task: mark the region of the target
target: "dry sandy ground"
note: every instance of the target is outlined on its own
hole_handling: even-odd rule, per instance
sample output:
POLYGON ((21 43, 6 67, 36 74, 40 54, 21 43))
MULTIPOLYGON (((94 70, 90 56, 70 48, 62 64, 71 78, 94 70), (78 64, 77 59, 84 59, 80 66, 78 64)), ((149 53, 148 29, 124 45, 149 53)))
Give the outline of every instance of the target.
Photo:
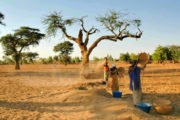
MULTIPOLYGON (((120 89, 123 93, 122 98, 113 98, 109 91, 105 86, 101 84, 102 78, 90 79, 87 80, 79 78, 79 65, 70 65, 66 66, 60 65, 25 65, 21 66, 21 70, 15 71, 14 66, 10 65, 0 65, 0 120, 159 120, 163 119, 174 120, 180 120, 180 64, 167 64, 163 65, 159 64, 148 64, 146 69, 142 76, 142 86, 144 95, 143 97, 145 102, 153 103, 157 99, 161 98, 166 99, 171 101, 173 106, 173 110, 170 114, 166 115, 161 115, 156 113, 154 109, 152 108, 149 114, 146 113, 134 107, 132 103, 131 92, 128 85, 129 83, 129 79, 126 72, 126 76, 119 81, 120 85, 120 89)), ((125 67, 127 71, 128 64, 117 64, 117 66, 125 67)))

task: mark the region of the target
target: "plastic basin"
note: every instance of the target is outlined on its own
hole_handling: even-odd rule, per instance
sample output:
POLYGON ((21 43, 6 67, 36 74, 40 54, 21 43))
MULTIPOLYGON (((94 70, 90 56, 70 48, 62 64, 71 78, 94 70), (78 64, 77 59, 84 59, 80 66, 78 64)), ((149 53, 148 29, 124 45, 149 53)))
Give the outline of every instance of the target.
POLYGON ((155 100, 154 104, 153 104, 155 109, 157 113, 162 114, 167 114, 172 111, 172 108, 171 101, 164 99, 157 99, 159 100, 155 100))
POLYGON ((138 102, 135 106, 143 111, 147 113, 149 113, 150 110, 152 106, 152 104, 143 102, 139 103, 138 102))
POLYGON ((113 97, 117 98, 121 98, 122 94, 122 92, 120 91, 113 91, 113 97))

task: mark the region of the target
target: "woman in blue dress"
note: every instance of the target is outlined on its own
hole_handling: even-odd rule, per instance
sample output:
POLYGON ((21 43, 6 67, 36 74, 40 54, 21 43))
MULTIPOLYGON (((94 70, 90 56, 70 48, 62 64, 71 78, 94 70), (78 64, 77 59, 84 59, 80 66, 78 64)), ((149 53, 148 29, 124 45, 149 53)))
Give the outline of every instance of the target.
POLYGON ((130 62, 131 64, 131 66, 130 66, 128 71, 130 79, 130 83, 129 87, 132 92, 133 96, 132 94, 133 98, 133 102, 134 104, 142 102, 142 92, 141 83, 140 76, 141 70, 142 70, 144 69, 146 65, 142 68, 141 68, 137 66, 138 62, 138 60, 134 60, 130 62))

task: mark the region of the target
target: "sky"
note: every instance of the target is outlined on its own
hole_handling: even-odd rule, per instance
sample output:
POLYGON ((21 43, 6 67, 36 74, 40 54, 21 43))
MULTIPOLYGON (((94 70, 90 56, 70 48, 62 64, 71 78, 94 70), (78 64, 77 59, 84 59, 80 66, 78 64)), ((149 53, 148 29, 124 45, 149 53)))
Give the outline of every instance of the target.
MULTIPOLYGON (((130 17, 131 16, 135 18, 141 19, 142 23, 140 29, 144 32, 141 38, 137 40, 133 38, 124 39, 123 41, 114 42, 106 40, 102 41, 93 51, 90 56, 91 60, 94 56, 99 57, 104 57, 108 54, 110 54, 115 58, 119 58, 120 53, 124 53, 128 52, 131 53, 135 53, 146 52, 152 54, 155 49, 158 45, 166 46, 167 45, 180 45, 180 36, 179 38, 180 30, 180 13, 179 15, 180 7, 180 0, 0 0, 0 11, 5 15, 5 19, 3 21, 7 26, 0 26, 0 37, 13 32, 22 26, 27 26, 40 29, 42 33, 46 33, 46 26, 42 22, 43 18, 48 15, 55 11, 62 13, 64 18, 70 18, 74 17, 79 18, 83 16, 88 16, 85 20, 85 27, 89 28, 92 26, 103 28, 98 23, 95 18, 99 15, 103 15, 109 10, 122 11, 130 13, 130 17)), ((62 37, 59 30, 59 34, 55 37, 50 38, 42 39, 39 46, 34 47, 30 47, 29 51, 38 52, 40 57, 45 57, 57 55, 58 54, 53 52, 53 47, 57 44, 68 39, 62 37)), ((80 26, 76 25, 68 28, 68 33, 73 36, 77 36, 80 26)), ((102 31, 90 37, 90 44, 92 44, 94 40, 103 35, 110 34, 102 29, 99 29, 102 31)), ((74 50, 72 54, 73 57, 77 56, 81 57, 80 50, 76 44, 74 44, 74 50)), ((0 46, 0 60, 4 54, 3 51, 2 46, 0 46)))

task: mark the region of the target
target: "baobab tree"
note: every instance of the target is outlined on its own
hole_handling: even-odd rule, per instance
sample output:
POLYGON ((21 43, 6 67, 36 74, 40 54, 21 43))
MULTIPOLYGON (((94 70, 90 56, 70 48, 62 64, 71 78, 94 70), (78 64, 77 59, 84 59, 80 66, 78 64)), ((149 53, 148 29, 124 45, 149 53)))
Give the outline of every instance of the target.
POLYGON ((40 33, 40 30, 38 29, 27 27, 22 27, 19 29, 15 30, 15 33, 13 34, 8 34, 4 36, 1 38, 0 39, 0 43, 1 41, 4 51, 5 55, 9 56, 10 55, 14 58, 15 62, 15 68, 16 70, 20 69, 20 67, 19 63, 22 53, 22 52, 24 49, 28 49, 31 45, 33 46, 38 45, 40 40, 45 36, 44 34, 40 33))
POLYGON ((96 20, 101 23, 104 28, 110 32, 110 35, 107 34, 107 33, 101 36, 100 36, 96 39, 94 41, 90 46, 89 43, 88 45, 90 36, 96 33, 97 33, 98 29, 94 27, 89 28, 91 29, 86 29, 85 27, 84 18, 86 17, 79 18, 63 19, 63 16, 59 13, 55 12, 49 15, 44 18, 43 22, 47 27, 47 34, 50 35, 56 35, 57 31, 60 30, 62 30, 61 31, 65 37, 74 42, 78 45, 81 51, 82 57, 82 61, 81 74, 83 73, 85 66, 89 61, 89 57, 94 48, 103 40, 109 40, 114 42, 121 41, 126 38, 136 38, 136 39, 141 37, 142 33, 140 29, 141 21, 138 19, 128 20, 124 19, 125 15, 124 13, 114 11, 110 11, 105 14, 105 15, 97 17, 96 20), (80 25, 79 32, 77 36, 77 37, 72 36, 68 33, 66 28, 74 23, 79 21, 80 25), (132 25, 132 24, 136 26, 138 30, 138 32, 134 33, 130 32, 128 29, 129 26, 132 25))

